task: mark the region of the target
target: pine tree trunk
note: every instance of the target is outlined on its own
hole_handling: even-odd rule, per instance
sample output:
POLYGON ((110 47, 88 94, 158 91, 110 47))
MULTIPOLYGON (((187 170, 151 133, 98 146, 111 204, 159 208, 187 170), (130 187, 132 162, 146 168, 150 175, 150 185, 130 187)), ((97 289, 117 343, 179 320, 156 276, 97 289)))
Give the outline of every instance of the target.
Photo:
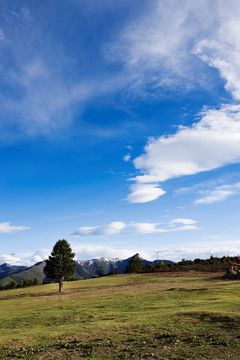
POLYGON ((62 292, 63 290, 63 283, 64 277, 62 276, 60 277, 59 278, 59 292, 62 292))

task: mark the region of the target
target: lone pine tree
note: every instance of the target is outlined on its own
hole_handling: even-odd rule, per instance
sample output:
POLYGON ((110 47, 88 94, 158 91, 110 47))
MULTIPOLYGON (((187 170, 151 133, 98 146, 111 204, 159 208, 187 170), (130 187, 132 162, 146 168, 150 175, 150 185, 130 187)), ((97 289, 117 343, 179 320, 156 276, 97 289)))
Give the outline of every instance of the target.
POLYGON ((64 277, 69 277, 74 273, 75 269, 75 263, 73 259, 75 255, 70 247, 70 245, 67 241, 63 239, 58 241, 54 246, 50 256, 46 261, 46 265, 44 268, 44 272, 46 276, 52 279, 58 279, 59 287, 59 292, 62 292, 63 286, 64 277))

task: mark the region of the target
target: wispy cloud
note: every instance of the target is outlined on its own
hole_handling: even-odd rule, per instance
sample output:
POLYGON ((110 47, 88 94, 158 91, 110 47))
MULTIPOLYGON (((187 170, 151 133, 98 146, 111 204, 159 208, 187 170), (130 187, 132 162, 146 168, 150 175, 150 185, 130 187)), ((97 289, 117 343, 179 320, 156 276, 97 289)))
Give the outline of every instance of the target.
POLYGON ((226 90, 231 92, 236 99, 240 99, 240 91, 239 80, 240 76, 239 65, 239 35, 240 27, 239 22, 240 10, 238 2, 234 0, 229 0, 228 3, 215 0, 210 2, 205 0, 194 2, 187 0, 182 3, 177 1, 155 0, 144 12, 122 30, 114 43, 105 48, 107 58, 124 64, 125 70, 132 82, 132 88, 138 91, 144 91, 150 94, 150 89, 154 89, 154 94, 160 96, 165 88, 188 90, 196 86, 207 88, 214 86, 214 75, 211 71, 211 67, 218 69, 221 77, 226 81, 226 90))
POLYGON ((210 204, 215 202, 219 202, 225 200, 231 196, 236 194, 240 194, 240 183, 236 183, 236 184, 219 186, 216 188, 212 190, 206 190, 201 192, 204 196, 200 198, 195 201, 195 204, 210 204))
POLYGON ((5 37, 3 32, 1 28, 0 30, 0 41, 4 41, 5 37))
POLYGON ((240 76, 239 64, 240 60, 239 48, 240 42, 239 38, 240 26, 239 22, 240 10, 239 3, 236 1, 229 1, 231 3, 217 2, 219 22, 218 28, 216 30, 211 36, 200 40, 196 45, 193 54, 199 56, 202 61, 206 63, 211 67, 218 69, 221 77, 226 81, 225 87, 227 91, 231 92, 231 93, 235 99, 240 100, 240 86, 239 82, 240 76))
MULTIPOLYGON (((64 42, 59 42, 55 36, 54 32, 48 31, 47 23, 51 20, 47 17, 45 26, 41 26, 29 9, 14 5, 14 11, 10 11, 11 5, 9 5, 7 16, 8 21, 4 21, 0 30, 0 44, 1 58, 0 65, 3 70, 0 75, 1 83, 3 84, 0 96, 0 107, 1 111, 0 130, 4 137, 8 133, 9 137, 45 135, 51 135, 73 123, 77 113, 78 117, 89 100, 109 93, 122 87, 125 80, 118 72, 109 77, 99 74, 94 75, 89 71, 82 71, 83 64, 70 56, 64 47, 64 42)), ((99 67, 101 60, 99 58, 99 67)))
MULTIPOLYGON (((89 100, 107 93, 115 86, 115 79, 109 79, 101 83, 88 79, 75 80, 69 83, 61 74, 61 69, 54 69, 54 64, 46 64, 46 61, 41 58, 35 58, 30 61, 26 61, 10 72, 6 71, 5 80, 10 88, 14 85, 22 95, 17 97, 10 98, 3 93, 0 96, 0 104, 4 112, 10 119, 9 126, 17 125, 19 134, 26 134, 30 136, 41 135, 39 134, 47 135, 56 132, 60 129, 66 127, 72 123, 75 115, 70 107, 76 104, 83 106, 89 100)), ((3 131, 6 124, 2 123, 3 131)))
POLYGON ((223 15, 224 11, 219 5, 219 1, 213 1, 210 3, 206 1, 194 2, 186 0, 183 4, 176 1, 167 1, 157 0, 152 3, 145 12, 134 21, 127 25, 123 31, 119 35, 118 40, 110 45, 106 52, 106 57, 114 61, 122 61, 129 76, 132 80, 132 88, 138 91, 144 90, 150 92, 149 90, 154 88, 155 95, 161 96, 162 89, 171 88, 177 88, 190 89, 195 86, 202 86, 207 87, 211 73, 200 59, 199 55, 192 52, 196 45, 201 39, 210 38, 217 31, 219 24, 219 11, 223 15))
MULTIPOLYGON (((177 0, 171 2, 157 0, 144 9, 144 14, 130 19, 116 35, 113 42, 97 44, 104 49, 104 58, 99 54, 97 67, 107 69, 110 60, 121 64, 116 71, 104 71, 94 74, 89 70, 87 62, 83 64, 68 54, 63 42, 58 42, 53 32, 45 32, 45 27, 41 27, 28 7, 15 6, 8 14, 8 20, 0 27, 0 50, 6 57, 1 57, 1 81, 7 91, 2 91, 0 97, 0 107, 4 116, 0 119, 1 133, 11 133, 15 129, 15 135, 24 133, 30 136, 41 134, 47 135, 71 124, 84 108, 89 100, 124 89, 144 87, 150 97, 153 88, 155 96, 160 96, 162 89, 171 87, 189 89, 196 85, 208 88, 211 75, 211 66, 219 69, 220 74, 227 82, 226 87, 237 99, 240 73, 238 69, 239 57, 238 53, 239 31, 238 19, 240 11, 236 2, 230 0, 231 5, 217 1, 206 1, 194 2, 187 0, 181 6, 177 0), (86 66, 87 76, 82 70, 86 66)), ((79 48, 83 45, 79 43, 79 48)))
POLYGON ((3 222, 5 223, 0 223, 0 233, 10 233, 26 230, 30 229, 29 227, 23 226, 14 226, 9 224, 11 223, 7 222, 3 222))
POLYGON ((131 155, 129 153, 127 154, 123 157, 123 159, 125 162, 129 162, 131 158, 131 155))

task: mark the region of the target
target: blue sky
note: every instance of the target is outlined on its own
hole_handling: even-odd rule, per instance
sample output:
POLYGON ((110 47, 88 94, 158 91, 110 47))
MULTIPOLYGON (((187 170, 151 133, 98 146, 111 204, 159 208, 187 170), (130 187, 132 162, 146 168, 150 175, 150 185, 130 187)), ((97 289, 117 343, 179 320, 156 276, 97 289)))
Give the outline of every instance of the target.
POLYGON ((163 1, 159 0, 141 1, 110 0, 8 1, 2 0, 0 16, 0 194, 0 263, 31 264, 46 258, 57 240, 64 238, 69 241, 79 260, 100 257, 113 257, 126 258, 137 252, 146 259, 155 259, 157 250, 160 258, 177 260, 211 256, 237 255, 240 251, 239 213, 240 203, 240 22, 240 6, 238 1, 201 0, 196 3, 186 0, 163 1))

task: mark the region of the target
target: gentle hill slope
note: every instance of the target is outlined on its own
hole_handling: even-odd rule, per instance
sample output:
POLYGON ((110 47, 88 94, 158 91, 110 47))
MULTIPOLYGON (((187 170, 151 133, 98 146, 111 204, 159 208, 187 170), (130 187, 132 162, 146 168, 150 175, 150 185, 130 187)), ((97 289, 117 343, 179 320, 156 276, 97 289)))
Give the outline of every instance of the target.
POLYGON ((186 273, 161 273, 118 275, 65 283, 63 293, 59 294, 57 284, 44 285, 23 289, 17 289, 0 292, 0 321, 1 325, 0 342, 0 359, 14 358, 49 359, 77 359, 81 358, 114 359, 146 358, 163 359, 225 359, 230 358, 239 359, 240 343, 239 333, 240 327, 239 291, 239 282, 219 281, 220 274, 209 274, 191 271, 186 273), (212 276, 219 276, 213 280, 212 276))

